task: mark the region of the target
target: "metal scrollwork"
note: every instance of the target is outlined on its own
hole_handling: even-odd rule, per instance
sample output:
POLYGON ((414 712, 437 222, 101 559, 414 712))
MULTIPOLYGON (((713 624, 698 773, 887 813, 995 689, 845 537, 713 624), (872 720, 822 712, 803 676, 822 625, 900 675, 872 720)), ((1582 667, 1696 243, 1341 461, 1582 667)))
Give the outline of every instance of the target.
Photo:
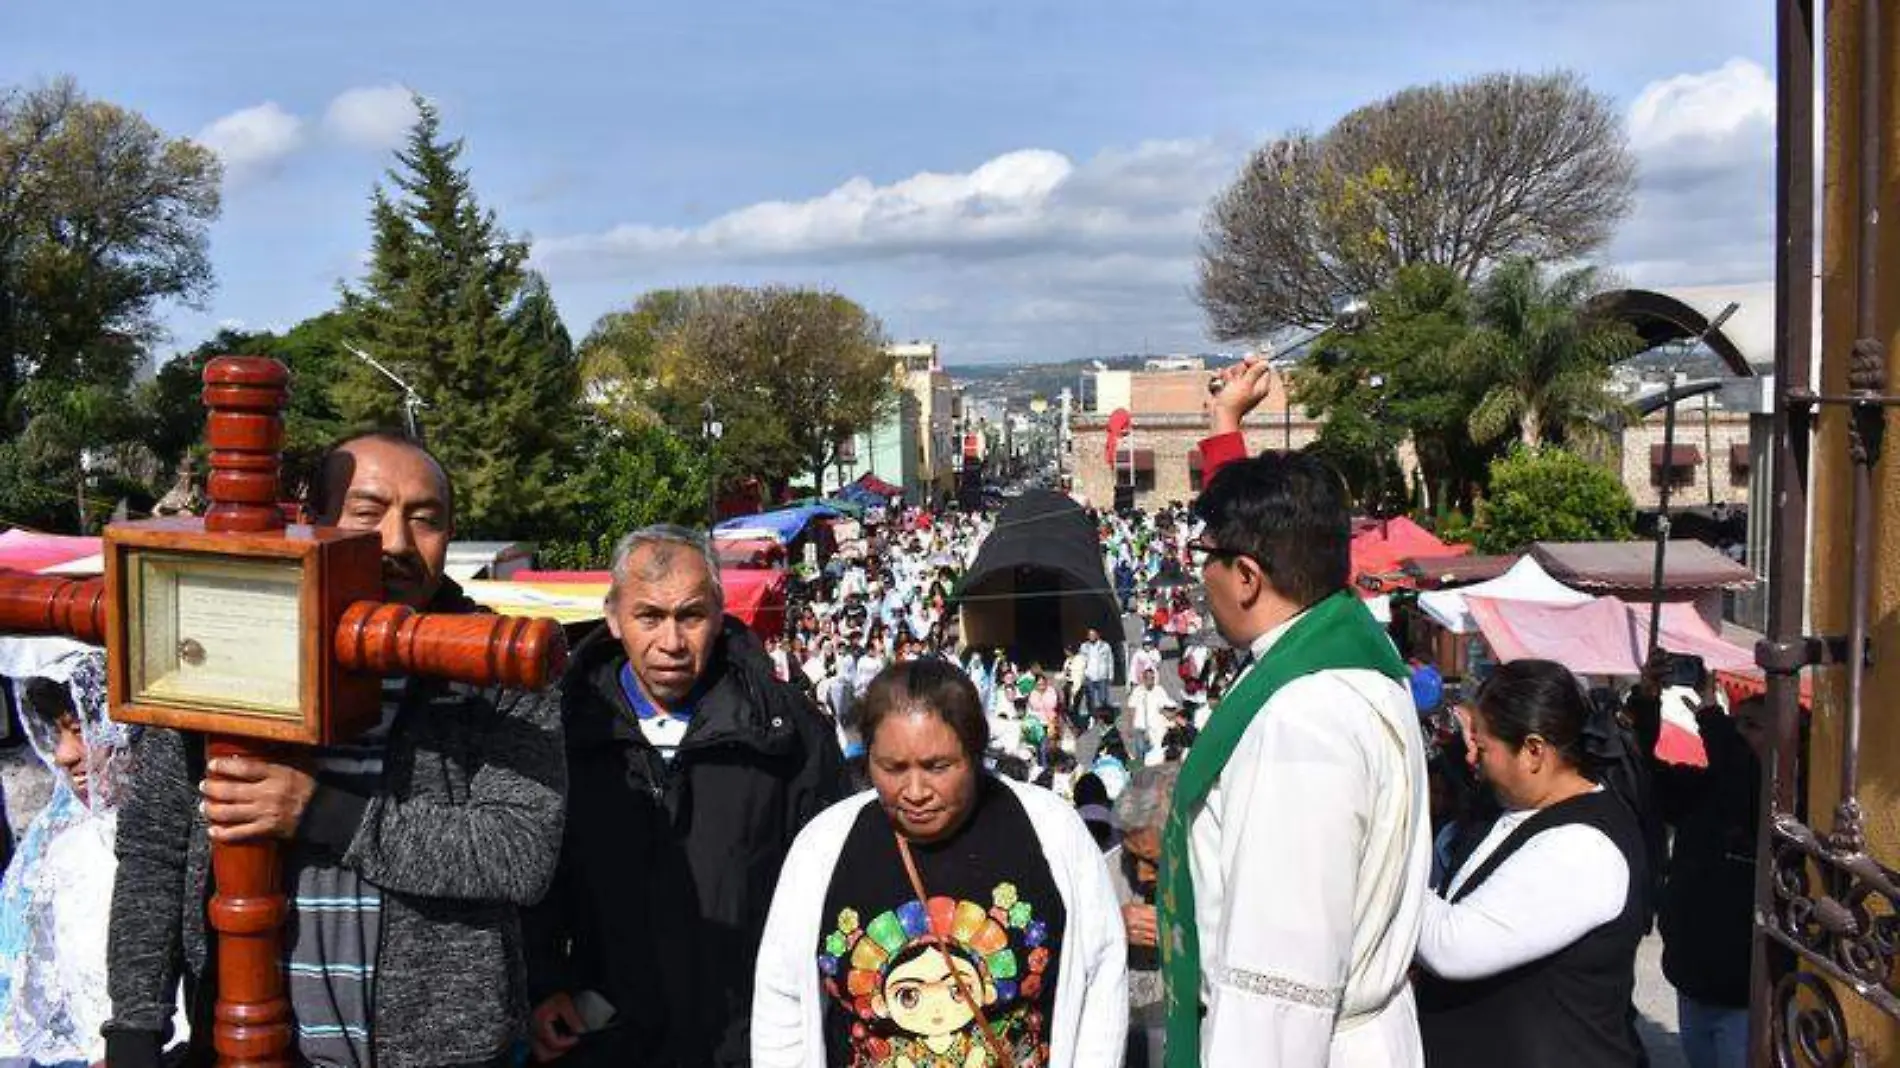
POLYGON ((1776 819, 1773 858, 1774 909, 1763 918, 1768 934, 1800 958, 1797 975, 1819 982, 1822 977, 1844 983, 1881 1011, 1900 1018, 1900 976, 1895 975, 1900 959, 1900 875, 1863 852, 1839 849, 1857 839, 1856 832, 1819 838, 1808 827, 1783 814, 1776 819))
POLYGON ((1776 986, 1773 998, 1773 1047, 1778 1068, 1836 1068, 1859 1063, 1860 1057, 1850 1038, 1840 1003, 1827 982, 1812 974, 1797 972, 1784 976, 1776 986))

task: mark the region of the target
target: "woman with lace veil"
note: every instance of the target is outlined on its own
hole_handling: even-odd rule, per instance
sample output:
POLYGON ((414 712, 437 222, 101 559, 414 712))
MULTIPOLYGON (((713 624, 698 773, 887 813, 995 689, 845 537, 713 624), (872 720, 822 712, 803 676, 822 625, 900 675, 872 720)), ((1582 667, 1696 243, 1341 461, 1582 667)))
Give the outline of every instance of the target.
POLYGON ((0 638, 0 672, 12 685, 31 749, 55 780, 49 802, 28 826, 0 887, 0 1065, 75 1065, 101 1062, 105 1047, 99 1029, 110 1014, 106 977, 107 922, 116 865, 114 850, 117 807, 130 783, 131 729, 108 721, 103 652, 95 648, 56 638, 0 638))

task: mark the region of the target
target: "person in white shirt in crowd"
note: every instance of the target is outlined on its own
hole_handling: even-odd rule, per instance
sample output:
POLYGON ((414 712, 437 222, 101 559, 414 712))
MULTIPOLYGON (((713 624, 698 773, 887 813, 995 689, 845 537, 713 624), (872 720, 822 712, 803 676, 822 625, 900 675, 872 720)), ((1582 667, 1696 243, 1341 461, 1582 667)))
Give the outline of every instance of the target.
POLYGON ((1157 764, 1162 762, 1163 739, 1172 725, 1170 711, 1179 705, 1159 683, 1155 669, 1149 668, 1142 671, 1140 684, 1128 693, 1127 701, 1131 734, 1129 745, 1130 756, 1138 763, 1157 764))
POLYGON ((1087 677, 1087 660, 1078 646, 1068 646, 1063 666, 1063 683, 1068 712, 1072 724, 1079 728, 1087 727, 1087 716, 1085 692, 1087 677))
POLYGON ((888 665, 883 638, 874 636, 867 643, 861 655, 855 662, 853 684, 856 692, 863 692, 869 685, 871 680, 888 665))
POLYGON ((1604 771, 1623 761, 1624 741, 1610 709, 1596 707, 1568 669, 1551 661, 1521 660, 1500 666, 1480 688, 1465 731, 1481 775, 1505 810, 1449 879, 1441 896, 1429 896, 1417 956, 1424 969, 1419 994, 1427 1068, 1630 1068, 1647 1063, 1631 1005, 1637 949, 1649 926, 1647 850, 1637 809, 1604 771))
POLYGON ((1047 791, 1015 784, 981 770, 989 733, 973 684, 954 664, 928 659, 895 666, 875 679, 861 707, 873 788, 821 814, 797 839, 776 887, 757 963, 751 1034, 751 1068, 854 1068, 862 1065, 1120 1068, 1128 1018, 1124 921, 1102 855, 1077 814, 1047 791))
POLYGON ((767 655, 773 666, 774 675, 780 682, 789 682, 792 678, 792 670, 790 658, 782 638, 777 636, 771 636, 766 639, 765 646, 767 655))
POLYGON ((1168 1011, 1168 1068, 1415 1068, 1423 1059, 1409 972, 1415 953, 1431 862, 1424 742, 1406 683, 1406 668, 1381 627, 1348 588, 1350 523, 1343 482, 1313 455, 1268 455, 1224 464, 1194 506, 1206 526, 1191 547, 1216 625, 1228 644, 1251 653, 1252 665, 1219 704, 1183 764, 1164 839, 1161 910, 1168 1011))
POLYGON ((1156 643, 1145 639, 1140 648, 1130 656, 1128 670, 1130 679, 1138 683, 1149 672, 1160 673, 1163 660, 1156 643))
POLYGON ((1111 687, 1114 679, 1115 659, 1113 650, 1097 628, 1089 627, 1087 633, 1087 640, 1078 648, 1084 662, 1084 697, 1087 714, 1097 716, 1112 708, 1111 687))

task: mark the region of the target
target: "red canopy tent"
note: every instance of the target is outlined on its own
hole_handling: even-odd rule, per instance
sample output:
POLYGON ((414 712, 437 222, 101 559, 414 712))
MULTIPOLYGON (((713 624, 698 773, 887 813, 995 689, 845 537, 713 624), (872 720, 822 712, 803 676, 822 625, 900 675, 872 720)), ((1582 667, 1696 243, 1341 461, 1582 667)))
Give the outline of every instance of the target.
POLYGON ((1403 585, 1413 581, 1405 572, 1403 561, 1416 557, 1441 558, 1459 556, 1469 552, 1470 546, 1447 544, 1409 518, 1401 516, 1387 520, 1362 520, 1355 524, 1351 543, 1352 577, 1356 584, 1361 578, 1382 579, 1381 586, 1403 585))
POLYGON ((15 528, 0 533, 0 569, 34 572, 100 554, 101 538, 94 536, 66 536, 37 533, 15 528))
MULTIPOLYGON (((726 599, 726 612, 738 619, 762 638, 782 635, 789 589, 789 575, 781 569, 726 568, 721 569, 720 576, 726 599)), ((514 573, 510 581, 528 584, 548 584, 607 585, 611 583, 611 573, 607 571, 549 571, 525 570, 514 573)))
POLYGON ((903 493, 902 488, 891 484, 872 473, 867 473, 856 480, 855 484, 876 495, 887 498, 901 497, 903 493))
POLYGON ((755 539, 720 539, 713 543, 714 550, 723 568, 758 569, 782 566, 786 558, 786 549, 774 539, 759 538, 755 539))

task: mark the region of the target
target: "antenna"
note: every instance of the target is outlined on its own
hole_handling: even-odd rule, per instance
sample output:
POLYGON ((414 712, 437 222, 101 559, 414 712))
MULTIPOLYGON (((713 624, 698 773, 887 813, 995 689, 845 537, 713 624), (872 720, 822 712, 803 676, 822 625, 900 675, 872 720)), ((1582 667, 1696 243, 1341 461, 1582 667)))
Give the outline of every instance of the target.
POLYGON ((344 341, 341 347, 373 368, 404 392, 403 404, 406 432, 411 440, 422 443, 416 411, 430 407, 415 389, 368 353, 344 341))

